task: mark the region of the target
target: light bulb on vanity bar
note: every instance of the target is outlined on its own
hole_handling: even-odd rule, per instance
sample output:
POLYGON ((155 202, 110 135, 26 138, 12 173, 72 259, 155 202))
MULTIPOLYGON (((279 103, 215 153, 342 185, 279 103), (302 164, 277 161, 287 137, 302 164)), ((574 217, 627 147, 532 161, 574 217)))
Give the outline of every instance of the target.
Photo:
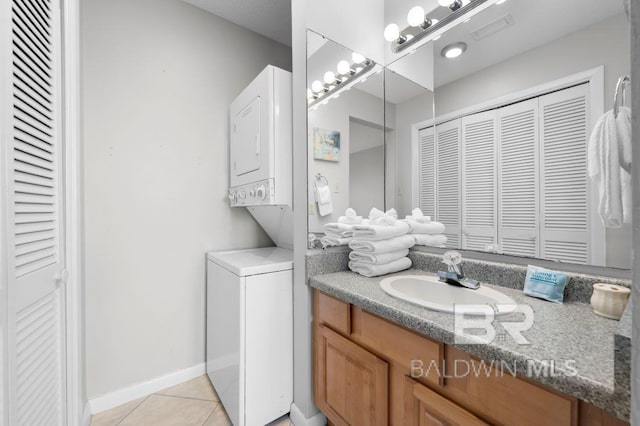
POLYGON ((342 60, 338 62, 337 67, 337 71, 339 75, 350 75, 351 73, 351 68, 349 62, 345 60, 342 60))

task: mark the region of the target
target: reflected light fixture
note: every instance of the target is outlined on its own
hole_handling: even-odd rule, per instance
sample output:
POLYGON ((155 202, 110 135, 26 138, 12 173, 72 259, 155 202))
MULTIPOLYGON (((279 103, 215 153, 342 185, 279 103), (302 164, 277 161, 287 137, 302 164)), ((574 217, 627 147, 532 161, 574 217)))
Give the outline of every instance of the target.
POLYGON ((313 81, 310 89, 307 89, 307 99, 309 109, 314 110, 320 105, 325 105, 330 99, 339 97, 339 93, 344 90, 348 90, 353 85, 360 81, 364 81, 373 72, 376 65, 375 62, 356 52, 353 52, 351 58, 353 62, 349 63, 346 59, 338 62, 336 68, 337 74, 331 70, 327 71, 323 74, 323 81, 317 80, 313 81))
POLYGON ((467 21, 474 15, 492 5, 501 3, 507 0, 437 0, 441 6, 449 8, 451 12, 440 20, 427 16, 423 7, 419 6, 415 6, 408 11, 407 18, 408 26, 403 31, 396 23, 389 23, 385 28, 383 33, 385 40, 391 43, 391 49, 394 53, 398 53, 415 46, 422 41, 427 42, 441 36, 446 31, 462 21, 467 21))
POLYGON ((452 10, 450 11, 455 11, 459 9, 463 6, 463 2, 460 0, 438 0, 439 5, 443 7, 447 7, 452 10))
POLYGON ((463 54, 466 51, 467 47, 466 43, 462 42, 456 42, 458 43, 453 43, 446 46, 442 49, 441 54, 444 57, 450 59, 456 58, 463 54))

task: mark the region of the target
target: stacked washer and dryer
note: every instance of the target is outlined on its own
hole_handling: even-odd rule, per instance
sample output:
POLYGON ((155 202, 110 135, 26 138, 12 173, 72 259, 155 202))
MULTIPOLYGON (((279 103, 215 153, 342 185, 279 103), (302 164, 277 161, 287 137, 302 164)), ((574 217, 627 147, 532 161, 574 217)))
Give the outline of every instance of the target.
POLYGON ((293 397, 293 296, 292 173, 291 73, 270 65, 265 68, 230 105, 230 180, 229 199, 231 207, 247 208, 278 247, 207 253, 207 372, 233 424, 237 426, 264 425, 289 412, 293 397))

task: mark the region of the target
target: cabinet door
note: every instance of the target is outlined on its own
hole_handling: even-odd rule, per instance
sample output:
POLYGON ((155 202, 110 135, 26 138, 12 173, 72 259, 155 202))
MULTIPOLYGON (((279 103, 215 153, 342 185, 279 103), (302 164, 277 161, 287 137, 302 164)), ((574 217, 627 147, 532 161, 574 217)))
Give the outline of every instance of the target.
POLYGON ((314 380, 315 403, 334 425, 386 425, 388 421, 388 364, 374 355, 326 327, 318 324, 316 328, 314 380))
POLYGON ((452 426, 456 425, 465 426, 477 426, 486 425, 488 424, 463 408, 445 398, 437 393, 418 383, 413 383, 413 389, 414 407, 416 414, 414 422, 415 426, 452 426))

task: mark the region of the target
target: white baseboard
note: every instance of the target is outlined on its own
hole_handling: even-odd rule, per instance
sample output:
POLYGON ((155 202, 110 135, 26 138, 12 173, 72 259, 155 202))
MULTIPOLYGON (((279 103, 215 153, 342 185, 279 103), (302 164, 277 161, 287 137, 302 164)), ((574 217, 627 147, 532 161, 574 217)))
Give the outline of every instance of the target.
POLYGON ((90 405, 89 401, 87 401, 84 406, 82 416, 82 426, 90 426, 91 418, 91 414, 90 405))
POLYGON ((205 362, 192 367, 155 378, 145 382, 135 384, 131 386, 106 394, 94 398, 89 401, 91 414, 96 414, 148 395, 161 390, 184 382, 202 375, 206 373, 205 362))
POLYGON ((327 424, 327 420, 325 416, 320 412, 317 413, 310 418, 306 418, 305 416, 295 403, 292 403, 290 411, 290 421, 296 426, 323 426, 327 424))

